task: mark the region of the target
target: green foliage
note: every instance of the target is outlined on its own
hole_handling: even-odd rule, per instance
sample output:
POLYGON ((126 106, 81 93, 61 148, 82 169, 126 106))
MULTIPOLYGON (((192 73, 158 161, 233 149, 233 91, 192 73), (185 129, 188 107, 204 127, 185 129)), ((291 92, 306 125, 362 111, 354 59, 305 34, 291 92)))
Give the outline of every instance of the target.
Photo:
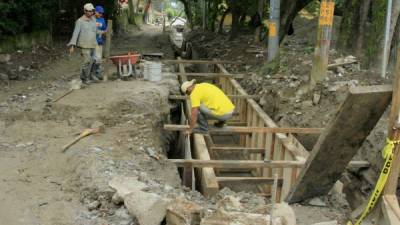
POLYGON ((170 20, 175 17, 178 16, 179 12, 176 10, 170 7, 169 7, 165 9, 165 12, 169 20, 170 20))
POLYGON ((17 1, 0 2, 0 37, 16 35, 22 33, 30 33, 34 31, 43 30, 51 30, 52 23, 52 19, 56 12, 56 1, 52 0, 43 0, 39 1, 35 0, 21 0, 17 1))

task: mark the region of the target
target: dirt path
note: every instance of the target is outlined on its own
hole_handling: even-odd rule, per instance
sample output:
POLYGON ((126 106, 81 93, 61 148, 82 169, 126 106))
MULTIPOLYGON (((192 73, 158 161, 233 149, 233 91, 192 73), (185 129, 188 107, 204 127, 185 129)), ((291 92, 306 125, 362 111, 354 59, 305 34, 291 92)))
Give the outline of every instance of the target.
MULTIPOLYGON (((65 57, 51 66, 43 69, 38 80, 12 83, 9 88, 0 90, 0 172, 0 212, 1 224, 19 225, 96 224, 104 223, 106 213, 100 210, 88 211, 88 205, 96 200, 101 201, 101 195, 89 196, 92 190, 102 186, 106 189, 108 176, 123 173, 130 175, 134 170, 136 174, 143 168, 152 161, 142 148, 152 147, 157 152, 161 152, 160 134, 154 129, 169 111, 167 97, 173 82, 157 84, 140 81, 116 81, 91 85, 87 88, 76 91, 56 104, 51 104, 47 101, 58 96, 69 88, 68 82, 74 75, 79 67, 79 56, 65 57), (61 147, 74 138, 76 134, 96 121, 106 124, 106 134, 102 134, 91 136, 74 146, 65 154, 60 153, 61 147)), ((130 50, 165 52, 166 57, 173 55, 168 43, 167 36, 162 34, 158 29, 147 27, 143 32, 131 31, 126 37, 115 39, 112 53, 130 50)), ((176 170, 168 165, 160 165, 147 172, 151 175, 158 174, 160 181, 173 185, 179 183, 176 173, 170 172, 176 170)), ((118 215, 124 219, 124 223, 119 219, 117 224, 130 224, 130 218, 118 215)), ((101 207, 106 208, 104 203, 101 207)))

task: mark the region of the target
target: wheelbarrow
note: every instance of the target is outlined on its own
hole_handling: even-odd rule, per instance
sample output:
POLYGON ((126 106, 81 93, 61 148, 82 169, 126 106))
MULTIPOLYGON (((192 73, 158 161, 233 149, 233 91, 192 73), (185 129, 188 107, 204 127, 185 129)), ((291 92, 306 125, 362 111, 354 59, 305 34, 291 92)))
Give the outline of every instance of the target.
POLYGON ((136 73, 132 65, 135 65, 139 60, 141 55, 137 53, 132 53, 134 54, 129 53, 125 55, 122 55, 110 56, 111 61, 117 66, 119 75, 121 77, 128 77, 136 73))

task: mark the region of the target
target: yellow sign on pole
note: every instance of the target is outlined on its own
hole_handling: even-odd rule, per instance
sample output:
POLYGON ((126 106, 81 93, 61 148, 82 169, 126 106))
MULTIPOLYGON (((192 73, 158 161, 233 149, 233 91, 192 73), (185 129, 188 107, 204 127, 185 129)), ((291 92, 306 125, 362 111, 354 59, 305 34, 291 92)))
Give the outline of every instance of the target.
POLYGON ((272 22, 268 22, 268 26, 269 34, 270 37, 274 37, 277 36, 277 28, 276 23, 272 22))
POLYGON ((334 12, 335 3, 334 2, 330 2, 322 1, 321 4, 320 12, 319 23, 321 25, 325 25, 332 26, 333 22, 334 12))

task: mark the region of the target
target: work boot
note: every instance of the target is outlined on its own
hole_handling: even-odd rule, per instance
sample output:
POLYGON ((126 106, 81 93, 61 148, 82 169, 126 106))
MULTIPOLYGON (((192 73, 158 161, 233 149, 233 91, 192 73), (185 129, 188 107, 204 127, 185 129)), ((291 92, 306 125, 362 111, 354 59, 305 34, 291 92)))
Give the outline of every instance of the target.
POLYGON ((214 126, 218 128, 223 128, 225 123, 225 121, 218 121, 214 123, 214 126))

